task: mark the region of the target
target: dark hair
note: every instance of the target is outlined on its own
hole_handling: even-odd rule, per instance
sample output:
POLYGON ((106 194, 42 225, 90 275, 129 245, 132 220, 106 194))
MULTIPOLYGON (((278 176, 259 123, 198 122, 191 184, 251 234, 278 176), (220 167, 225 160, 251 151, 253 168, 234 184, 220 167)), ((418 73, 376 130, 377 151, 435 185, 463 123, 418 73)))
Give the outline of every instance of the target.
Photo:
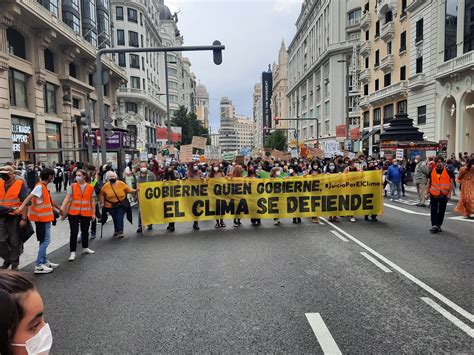
POLYGON ((54 170, 49 168, 44 168, 46 169, 41 170, 40 174, 40 178, 41 180, 46 181, 50 176, 54 176, 55 175, 54 170))
POLYGON ((0 270, 0 354, 4 355, 8 355, 12 354, 10 346, 13 337, 20 322, 24 315, 24 311, 21 302, 21 297, 27 292, 36 289, 34 282, 30 275, 21 272, 4 270, 0 270))
POLYGON ((470 170, 471 168, 474 164, 474 158, 470 158, 467 163, 466 168, 467 166, 467 170, 470 170))

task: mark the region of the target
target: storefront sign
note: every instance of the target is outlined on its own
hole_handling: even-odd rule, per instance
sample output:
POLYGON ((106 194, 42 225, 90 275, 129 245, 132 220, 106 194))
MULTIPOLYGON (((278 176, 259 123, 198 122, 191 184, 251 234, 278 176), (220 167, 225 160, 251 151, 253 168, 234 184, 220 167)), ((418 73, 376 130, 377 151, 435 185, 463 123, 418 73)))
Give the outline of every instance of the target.
POLYGON ((21 145, 22 143, 29 144, 32 131, 32 130, 31 126, 24 125, 18 124, 13 124, 12 127, 12 151, 15 152, 20 152, 21 150, 21 145))

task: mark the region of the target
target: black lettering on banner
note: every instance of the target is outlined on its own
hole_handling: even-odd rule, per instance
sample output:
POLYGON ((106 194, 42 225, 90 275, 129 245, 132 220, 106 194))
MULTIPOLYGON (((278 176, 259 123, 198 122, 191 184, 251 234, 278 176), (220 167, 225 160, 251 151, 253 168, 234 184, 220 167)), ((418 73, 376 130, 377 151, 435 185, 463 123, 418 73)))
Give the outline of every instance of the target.
POLYGON ((163 186, 162 189, 162 197, 164 198, 168 197, 169 193, 169 187, 167 186, 163 186))
POLYGON ((320 207, 321 201, 321 196, 313 196, 315 195, 311 196, 311 211, 313 212, 318 210, 318 207, 320 207))
POLYGON ((364 210, 370 210, 374 208, 373 201, 374 195, 372 194, 364 194, 362 197, 363 201, 362 205, 364 210))
POLYGON ((175 201, 175 216, 178 217, 184 217, 185 215, 185 213, 180 211, 179 206, 179 201, 175 201))
POLYGON ((273 193, 274 192, 276 194, 280 194, 282 190, 282 186, 281 182, 278 182, 274 183, 273 193))
POLYGON ((287 213, 292 213, 296 212, 296 211, 298 207, 298 201, 296 197, 288 197, 287 200, 287 213))
POLYGON ((153 198, 153 189, 151 188, 147 188, 145 191, 145 198, 148 199, 148 200, 153 198))
POLYGON ((332 212, 336 212, 338 211, 337 200, 338 195, 331 195, 327 196, 323 196, 323 201, 326 200, 324 204, 323 205, 323 211, 332 212))
POLYGON ((243 186, 243 194, 247 195, 252 193, 252 188, 250 187, 252 187, 251 183, 244 183, 243 186))
POLYGON ((352 195, 351 198, 351 210, 354 211, 359 209, 362 203, 362 199, 360 195, 352 195))
POLYGON ((339 198, 339 206, 341 210, 350 210, 350 195, 340 195, 339 198))
POLYGON ((243 214, 247 215, 249 214, 249 210, 247 202, 245 199, 240 199, 240 200, 237 207, 235 214, 240 215, 238 214, 243 214))
POLYGON ((174 217, 173 212, 173 207, 174 201, 165 201, 164 204, 164 218, 172 218, 174 217))
POLYGON ((258 183, 257 186, 256 191, 257 189, 257 194, 263 194, 264 192, 264 183, 258 183))
POLYGON ((182 193, 182 197, 188 197, 192 194, 190 194, 191 186, 189 185, 183 185, 182 190, 183 190, 182 193))
MULTIPOLYGON (((265 214, 267 211, 266 203, 266 199, 265 198, 261 198, 257 201, 257 205, 259 209, 257 211, 258 214, 265 214)), ((263 188, 263 185, 262 186, 263 188)))
POLYGON ((235 213, 235 203, 234 199, 229 200, 229 202, 225 201, 227 200, 216 200, 218 208, 216 212, 218 216, 219 215, 222 216, 228 213, 233 214, 235 213))
POLYGON ((209 200, 205 200, 205 216, 214 216, 216 215, 216 211, 212 210, 211 211, 210 205, 211 201, 209 200))
POLYGON ((201 216, 203 214, 202 207, 204 206, 204 202, 202 200, 198 200, 193 203, 192 210, 193 215, 197 217, 201 216))
POLYGON ((294 184, 294 188, 295 192, 302 192, 302 182, 300 181, 295 181, 294 184))
POLYGON ((268 213, 272 214, 276 214, 279 213, 278 204, 279 198, 277 197, 271 197, 269 198, 268 199, 268 213))
POLYGON ((309 207, 308 208, 310 196, 301 196, 297 199, 299 199, 299 212, 303 212, 302 213, 306 212, 310 212, 309 207))
POLYGON ((208 185, 206 184, 202 184, 204 185, 199 185, 200 191, 199 189, 200 193, 199 191, 200 196, 208 196, 208 185))

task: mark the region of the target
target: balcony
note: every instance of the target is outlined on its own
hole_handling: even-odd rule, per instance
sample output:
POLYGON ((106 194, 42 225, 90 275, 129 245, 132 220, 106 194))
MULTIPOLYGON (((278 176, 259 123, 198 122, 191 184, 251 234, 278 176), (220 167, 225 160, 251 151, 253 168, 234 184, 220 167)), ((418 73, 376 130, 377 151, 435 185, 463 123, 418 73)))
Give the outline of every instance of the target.
POLYGON ((425 74, 421 73, 418 73, 411 77, 410 77, 408 86, 411 91, 422 89, 425 85, 427 81, 425 74))
POLYGON ((145 90, 134 88, 128 88, 120 87, 117 92, 117 98, 125 98, 130 99, 134 101, 141 101, 145 100, 153 104, 163 111, 166 111, 166 105, 160 100, 158 96, 154 95, 150 92, 145 90))
POLYGON ((370 69, 368 68, 360 72, 359 80, 364 83, 368 83, 368 82, 370 79, 370 69))
POLYGON ((383 58, 382 59, 380 63, 380 69, 385 73, 391 72, 393 70, 394 62, 393 56, 391 53, 383 58))
POLYGON ((394 22, 392 21, 391 21, 387 23, 383 25, 382 24, 380 36, 380 38, 386 42, 387 42, 393 39, 394 34, 395 30, 394 22))
POLYGON ((395 84, 394 84, 377 91, 369 95, 369 103, 372 105, 376 105, 381 104, 387 101, 393 101, 400 98, 406 98, 408 91, 408 86, 407 82, 400 82, 395 84))
POLYGON ((453 59, 452 59, 444 63, 437 68, 436 79, 440 79, 441 78, 459 74, 464 71, 471 70, 471 72, 474 68, 474 51, 471 51, 461 56, 453 59))
POLYGON ((360 28, 365 31, 370 27, 371 21, 371 16, 369 10, 362 15, 362 16, 360 20, 360 28))
POLYGON ((418 8, 429 1, 430 0, 412 0, 410 4, 409 4, 407 8, 407 12, 413 12, 418 8))
POLYGON ((369 41, 365 41, 361 44, 360 49, 360 54, 362 57, 366 57, 370 55, 371 47, 371 42, 369 41))
POLYGON ((359 105, 361 109, 365 109, 368 108, 369 104, 369 96, 362 96, 359 101, 359 105))

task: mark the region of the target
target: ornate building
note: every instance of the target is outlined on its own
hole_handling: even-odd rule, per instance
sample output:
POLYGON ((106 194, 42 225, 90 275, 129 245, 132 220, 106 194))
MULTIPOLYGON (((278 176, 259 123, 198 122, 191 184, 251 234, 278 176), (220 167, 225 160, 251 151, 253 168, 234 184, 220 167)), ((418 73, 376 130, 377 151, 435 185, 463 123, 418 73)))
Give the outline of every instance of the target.
MULTIPOLYGON (((275 117, 284 118, 288 118, 288 99, 287 95, 288 89, 288 55, 284 41, 282 40, 278 58, 278 64, 273 64, 272 68, 273 80, 272 99, 271 97, 272 105, 271 103, 272 115, 275 117)), ((272 127, 276 129, 280 128, 284 129, 288 128, 288 121, 280 121, 272 127)))

